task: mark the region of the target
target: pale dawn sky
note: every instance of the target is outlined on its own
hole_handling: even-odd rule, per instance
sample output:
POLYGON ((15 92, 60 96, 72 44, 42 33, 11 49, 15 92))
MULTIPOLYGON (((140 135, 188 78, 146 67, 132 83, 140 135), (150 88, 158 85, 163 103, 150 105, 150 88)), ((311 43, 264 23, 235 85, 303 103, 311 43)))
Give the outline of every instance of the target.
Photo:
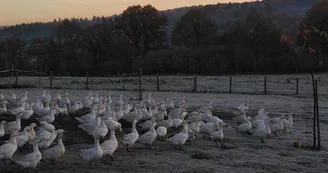
POLYGON ((51 21, 56 18, 67 18, 78 17, 76 18, 85 17, 90 18, 95 15, 96 16, 109 16, 113 14, 118 14, 120 13, 129 6, 138 4, 143 5, 150 4, 161 10, 169 9, 179 7, 203 4, 211 4, 231 2, 244 2, 250 0, 0 0, 0 26, 11 25, 15 24, 35 22, 37 21, 42 22, 51 21))

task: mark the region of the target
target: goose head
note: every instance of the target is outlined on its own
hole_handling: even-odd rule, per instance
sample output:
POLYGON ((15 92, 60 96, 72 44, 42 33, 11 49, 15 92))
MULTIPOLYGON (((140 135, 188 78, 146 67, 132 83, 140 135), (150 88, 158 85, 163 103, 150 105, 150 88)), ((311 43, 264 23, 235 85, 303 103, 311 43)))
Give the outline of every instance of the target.
POLYGON ((2 122, 0 123, 2 126, 6 124, 8 122, 4 121, 0 121, 2 122))
POLYGON ((19 131, 15 131, 11 133, 10 137, 12 140, 12 138, 17 136, 21 133, 19 131))

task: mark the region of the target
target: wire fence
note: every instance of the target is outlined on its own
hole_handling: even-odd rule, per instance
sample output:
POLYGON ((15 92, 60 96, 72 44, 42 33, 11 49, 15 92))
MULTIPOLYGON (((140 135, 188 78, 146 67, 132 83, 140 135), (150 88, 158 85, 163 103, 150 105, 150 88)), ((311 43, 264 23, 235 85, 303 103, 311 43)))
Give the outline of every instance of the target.
MULTIPOLYGON (((79 90, 83 89, 104 90, 115 90, 136 91, 140 91, 139 97, 142 91, 163 91, 186 92, 215 93, 229 93, 252 94, 294 95, 301 94, 312 94, 312 84, 311 76, 306 74, 288 75, 241 75, 219 76, 171 76, 159 75, 161 74, 143 76, 141 68, 139 76, 128 76, 123 73, 123 75, 118 77, 91 77, 87 71, 85 77, 65 77, 53 76, 51 71, 49 74, 43 73, 39 73, 35 71, 27 71, 16 69, 13 70, 6 70, 0 71, 0 88, 39 88, 62 89, 74 89, 79 90)), ((324 95, 328 93, 328 74, 319 74, 315 76, 318 81, 319 93, 324 95)))

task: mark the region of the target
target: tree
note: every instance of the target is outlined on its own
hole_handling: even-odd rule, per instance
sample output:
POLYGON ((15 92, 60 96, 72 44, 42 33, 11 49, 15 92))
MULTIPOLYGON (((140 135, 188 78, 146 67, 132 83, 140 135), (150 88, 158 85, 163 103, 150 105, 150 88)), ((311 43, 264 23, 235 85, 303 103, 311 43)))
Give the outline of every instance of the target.
MULTIPOLYGON (((327 20, 327 12, 328 0, 323 0, 314 4, 311 9, 308 10, 305 18, 302 23, 299 24, 298 31, 298 35, 296 43, 300 46, 303 51, 308 57, 308 58, 312 59, 313 64, 310 73, 312 78, 313 92, 314 101, 313 120, 313 148, 317 147, 316 143, 318 139, 318 149, 322 148, 321 147, 320 140, 320 123, 318 109, 319 111, 318 104, 318 91, 316 86, 315 73, 318 68, 322 65, 321 60, 325 60, 327 55, 326 54, 327 45, 328 41, 327 20), (315 130, 317 125, 317 131, 315 130), (315 136, 318 135, 318 138, 315 136)), ((281 35, 281 42, 291 44, 295 43, 292 37, 287 35, 281 35)))
POLYGON ((217 31, 217 27, 215 23, 211 18, 207 17, 203 10, 195 8, 194 9, 190 9, 187 13, 180 18, 180 20, 175 23, 174 28, 172 34, 172 43, 177 46, 195 47, 206 46, 209 44, 209 40, 216 36, 217 31))
POLYGON ((85 33, 83 29, 78 26, 77 21, 78 20, 72 19, 73 20, 64 19, 60 24, 56 33, 58 42, 62 47, 64 51, 65 55, 66 69, 67 72, 76 72, 75 70, 77 66, 77 65, 80 61, 77 57, 78 52, 80 49, 82 44, 85 39, 85 33))
POLYGON ((167 19, 164 15, 159 13, 157 9, 150 5, 143 6, 138 5, 134 6, 129 6, 121 15, 116 18, 117 24, 115 29, 121 31, 135 48, 136 51, 136 55, 143 55, 152 50, 160 49, 166 41, 167 33, 167 19))
POLYGON ((10 64, 12 69, 17 69, 19 64, 23 65, 26 64, 26 59, 23 58, 23 53, 26 43, 23 39, 18 36, 13 36, 11 37, 6 39, 5 42, 5 54, 8 64, 10 64))
MULTIPOLYGON (((252 59, 253 65, 253 72, 257 74, 258 68, 258 64, 260 63, 261 59, 261 54, 264 47, 264 43, 269 31, 270 31, 272 26, 268 23, 267 19, 264 18, 262 13, 255 10, 253 10, 248 14, 244 23, 243 30, 243 39, 245 43, 246 46, 247 44, 250 51, 251 49, 253 60, 252 59)), ((279 37, 276 38, 279 39, 279 37)))

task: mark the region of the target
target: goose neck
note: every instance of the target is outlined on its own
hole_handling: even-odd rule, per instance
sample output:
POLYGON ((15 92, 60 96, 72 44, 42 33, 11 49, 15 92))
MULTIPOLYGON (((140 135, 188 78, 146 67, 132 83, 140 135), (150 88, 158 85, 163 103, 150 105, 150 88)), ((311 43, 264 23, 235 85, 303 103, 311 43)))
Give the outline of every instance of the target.
POLYGON ((115 131, 115 129, 111 129, 111 133, 110 131, 111 135, 110 133, 110 139, 112 140, 116 140, 115 131))

